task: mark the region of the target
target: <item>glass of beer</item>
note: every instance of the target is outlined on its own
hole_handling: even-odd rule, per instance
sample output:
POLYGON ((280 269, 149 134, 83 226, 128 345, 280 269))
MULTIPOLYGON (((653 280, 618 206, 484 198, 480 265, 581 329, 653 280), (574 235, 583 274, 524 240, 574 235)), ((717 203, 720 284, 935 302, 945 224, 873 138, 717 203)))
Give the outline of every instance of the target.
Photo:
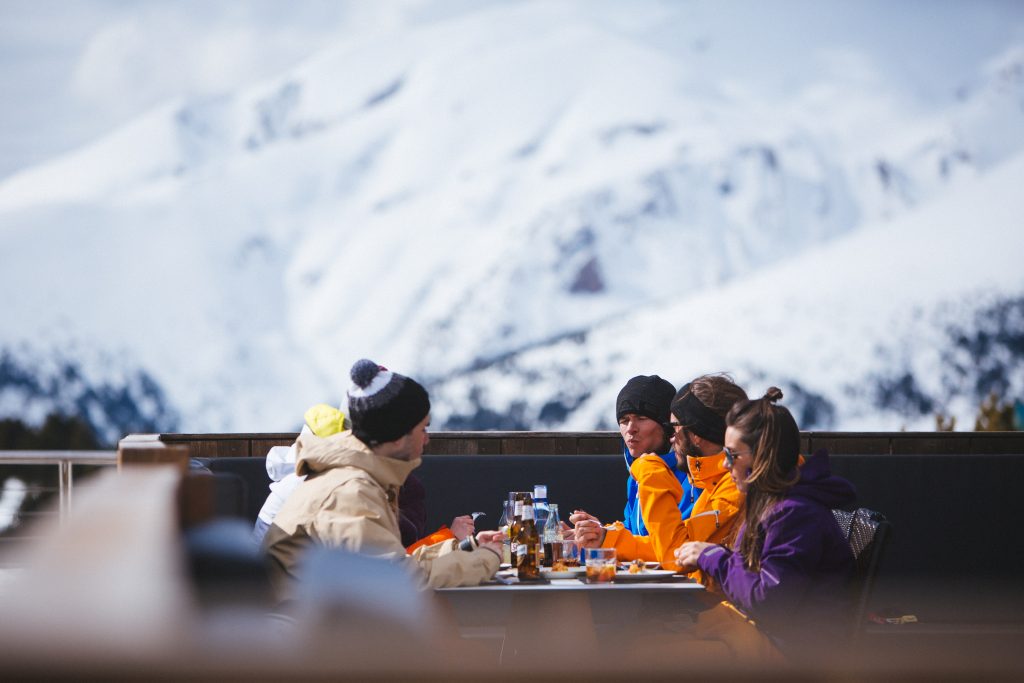
POLYGON ((597 583, 602 583, 614 581, 616 570, 616 550, 613 548, 589 548, 585 550, 586 554, 586 574, 588 582, 597 583))

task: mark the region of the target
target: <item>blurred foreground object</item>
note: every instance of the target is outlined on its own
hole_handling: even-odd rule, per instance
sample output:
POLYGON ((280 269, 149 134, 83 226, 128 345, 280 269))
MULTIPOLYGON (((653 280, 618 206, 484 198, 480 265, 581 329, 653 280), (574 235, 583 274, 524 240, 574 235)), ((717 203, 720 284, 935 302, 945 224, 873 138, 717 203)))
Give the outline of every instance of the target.
POLYGON ((274 678, 330 674, 414 671, 431 664, 434 670, 448 657, 442 643, 445 634, 426 594, 417 591, 408 575, 398 566, 340 552, 314 552, 309 559, 310 581, 286 613, 270 613, 258 590, 258 557, 240 548, 229 519, 196 524, 183 535, 181 524, 189 519, 178 510, 189 504, 188 483, 189 478, 213 479, 210 474, 185 475, 177 464, 124 465, 120 472, 108 471, 83 485, 63 526, 54 521, 36 528, 38 541, 15 558, 20 569, 0 586, 0 678, 29 676, 82 678, 92 676, 149 677, 156 672, 187 677, 249 674, 274 678), (235 585, 239 576, 249 581, 250 589, 235 585), (218 585, 225 592, 211 598, 218 585))
POLYGON ((19 660, 54 662, 54 643, 60 643, 59 661, 96 658, 99 653, 130 652, 141 658, 158 655, 180 633, 188 617, 189 600, 181 569, 175 501, 180 475, 171 467, 148 468, 102 473, 89 485, 83 485, 62 528, 52 521, 39 525, 40 542, 25 549, 19 563, 25 569, 4 587, 2 599, 4 618, 0 624, 0 660, 9 663, 19 660))

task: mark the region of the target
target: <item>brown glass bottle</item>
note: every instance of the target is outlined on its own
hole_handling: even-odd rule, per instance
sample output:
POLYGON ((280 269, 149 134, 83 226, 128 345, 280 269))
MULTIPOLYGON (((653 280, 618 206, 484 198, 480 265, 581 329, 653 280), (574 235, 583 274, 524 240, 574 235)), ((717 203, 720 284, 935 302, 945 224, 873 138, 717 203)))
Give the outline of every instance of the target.
POLYGON ((517 539, 515 562, 519 581, 540 581, 539 547, 540 543, 540 537, 534 519, 534 513, 532 496, 528 492, 524 496, 522 511, 522 518, 517 539))
POLYGON ((513 499, 513 517, 509 524, 508 530, 510 542, 511 563, 515 567, 516 561, 518 538, 522 524, 523 494, 519 492, 515 492, 513 499))

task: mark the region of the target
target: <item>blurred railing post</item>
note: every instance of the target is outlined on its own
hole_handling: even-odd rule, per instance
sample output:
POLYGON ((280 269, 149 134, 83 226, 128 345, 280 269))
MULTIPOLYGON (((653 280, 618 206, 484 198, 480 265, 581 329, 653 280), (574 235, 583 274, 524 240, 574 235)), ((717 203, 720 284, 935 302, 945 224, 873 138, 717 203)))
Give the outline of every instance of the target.
POLYGON ((61 460, 58 465, 59 471, 58 476, 59 520, 62 525, 66 522, 71 508, 72 482, 72 469, 70 460, 61 460))
POLYGON ((171 464, 177 466, 183 473, 188 470, 189 451, 187 446, 169 445, 161 441, 157 435, 141 434, 143 435, 130 435, 119 442, 118 453, 118 470, 123 470, 125 466, 156 464, 171 464))
POLYGON ((189 475, 190 448, 185 444, 169 444, 161 441, 158 434, 128 435, 119 442, 118 455, 118 470, 142 465, 171 464, 178 468, 182 475, 179 491, 179 520, 183 528, 188 528, 213 518, 216 512, 216 484, 214 478, 206 474, 189 475))

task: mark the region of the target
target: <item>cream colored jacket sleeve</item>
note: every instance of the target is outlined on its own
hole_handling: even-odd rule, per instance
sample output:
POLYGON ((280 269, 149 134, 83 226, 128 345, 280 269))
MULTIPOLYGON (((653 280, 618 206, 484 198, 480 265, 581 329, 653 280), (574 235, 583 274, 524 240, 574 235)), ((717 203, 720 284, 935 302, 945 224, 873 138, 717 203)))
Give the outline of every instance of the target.
POLYGON ((362 554, 384 557, 413 565, 424 576, 426 585, 432 588, 471 585, 476 585, 493 576, 499 567, 499 557, 488 549, 478 548, 470 552, 459 550, 454 539, 419 548, 411 555, 407 555, 398 535, 397 514, 389 507, 379 487, 363 479, 353 479, 335 488, 316 514, 311 530, 313 538, 327 546, 338 547, 362 554), (344 505, 338 504, 337 499, 344 499, 344 505))
POLYGON ((469 552, 458 549, 458 540, 450 539, 417 549, 409 558, 418 564, 427 574, 427 585, 431 588, 439 588, 455 586, 477 585, 483 581, 492 577, 499 568, 500 558, 496 553, 484 548, 477 548, 469 552))

